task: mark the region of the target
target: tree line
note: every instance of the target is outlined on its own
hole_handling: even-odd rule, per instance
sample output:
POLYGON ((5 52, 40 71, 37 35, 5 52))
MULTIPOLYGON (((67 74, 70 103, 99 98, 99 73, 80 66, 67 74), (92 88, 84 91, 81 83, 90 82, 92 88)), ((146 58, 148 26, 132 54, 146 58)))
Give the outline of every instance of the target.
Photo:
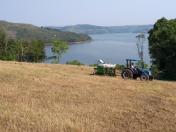
MULTIPOLYGON (((21 62, 42 62, 45 58, 45 49, 44 51, 45 46, 44 42, 40 40, 33 40, 29 41, 14 39, 8 38, 8 37, 4 29, 2 28, 0 28, 0 60, 18 61, 21 62)), ((56 58, 56 62, 59 63, 59 60, 62 54, 66 52, 68 48, 68 44, 66 43, 68 42, 55 40, 55 41, 52 42, 52 47, 53 45, 52 52, 55 54, 56 58)))
POLYGON ((34 40, 30 42, 29 41, 19 40, 9 39, 5 32, 1 27, 0 32, 0 59, 3 60, 7 60, 12 61, 10 60, 16 61, 20 61, 20 62, 24 61, 29 62, 38 62, 42 61, 45 57, 44 47, 44 43, 42 41, 38 40, 34 40))

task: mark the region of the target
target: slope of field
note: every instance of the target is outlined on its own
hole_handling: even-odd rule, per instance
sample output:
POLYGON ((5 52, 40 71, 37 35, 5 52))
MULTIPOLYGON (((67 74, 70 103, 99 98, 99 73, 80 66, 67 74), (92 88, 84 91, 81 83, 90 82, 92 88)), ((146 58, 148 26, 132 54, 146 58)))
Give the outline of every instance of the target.
POLYGON ((90 75, 93 69, 89 67, 83 66, 50 65, 44 64, 32 64, 12 62, 0 62, 0 130, 3 132, 25 132, 29 131, 34 132, 176 132, 176 82, 164 82, 160 81, 146 82, 128 80, 128 81, 123 80, 119 77, 107 77, 90 75))

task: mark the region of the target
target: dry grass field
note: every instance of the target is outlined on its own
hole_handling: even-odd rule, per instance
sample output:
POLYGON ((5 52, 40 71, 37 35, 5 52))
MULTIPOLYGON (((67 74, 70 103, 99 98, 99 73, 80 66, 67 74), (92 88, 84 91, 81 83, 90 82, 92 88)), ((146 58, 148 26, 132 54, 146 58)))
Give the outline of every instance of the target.
POLYGON ((10 62, 1 62, 0 63, 0 131, 3 132, 176 132, 176 82, 167 82, 161 81, 145 82, 128 80, 128 81, 123 80, 119 77, 107 77, 90 75, 93 69, 89 67, 83 66, 50 65, 44 64, 33 64, 10 62))

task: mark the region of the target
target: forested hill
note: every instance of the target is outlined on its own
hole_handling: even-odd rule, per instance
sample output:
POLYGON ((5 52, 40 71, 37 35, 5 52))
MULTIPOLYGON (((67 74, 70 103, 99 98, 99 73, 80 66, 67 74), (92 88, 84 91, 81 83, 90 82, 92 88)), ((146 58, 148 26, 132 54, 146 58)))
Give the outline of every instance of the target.
POLYGON ((69 42, 75 42, 86 41, 92 39, 88 35, 75 33, 67 31, 62 31, 48 28, 33 26, 35 25, 25 24, 13 23, 4 21, 0 21, 0 28, 3 28, 7 33, 10 38, 26 40, 28 41, 35 40, 41 40, 45 42, 50 42, 54 39, 63 40, 69 42))
POLYGON ((140 32, 146 33, 151 29, 153 28, 153 25, 143 25, 127 26, 112 26, 108 27, 102 26, 89 25, 83 24, 85 25, 76 25, 72 26, 58 27, 54 27, 52 28, 58 29, 62 31, 69 31, 77 33, 94 34, 113 33, 142 33, 140 32))

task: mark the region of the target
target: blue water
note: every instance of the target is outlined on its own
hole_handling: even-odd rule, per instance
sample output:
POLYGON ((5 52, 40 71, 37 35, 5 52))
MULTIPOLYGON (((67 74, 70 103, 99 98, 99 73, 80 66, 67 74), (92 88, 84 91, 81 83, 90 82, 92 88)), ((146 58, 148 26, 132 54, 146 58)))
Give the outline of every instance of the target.
MULTIPOLYGON (((69 50, 61 57, 60 62, 61 63, 65 63, 68 61, 74 60, 78 60, 83 63, 86 64, 95 64, 99 58, 100 59, 101 59, 105 61, 105 62, 117 64, 125 64, 125 59, 129 58, 132 59, 139 59, 138 56, 136 44, 136 38, 137 34, 135 33, 117 33, 115 34, 101 34, 91 35, 91 36, 93 40, 89 42, 85 42, 77 44, 73 44, 69 45, 69 50)), ((150 61, 148 50, 148 43, 147 38, 144 44, 144 59, 146 63, 149 63, 150 61)), ((51 56, 53 55, 51 51, 51 46, 45 46, 46 56, 51 56)), ((45 60, 46 63, 50 63, 53 61, 51 60, 45 60)))

